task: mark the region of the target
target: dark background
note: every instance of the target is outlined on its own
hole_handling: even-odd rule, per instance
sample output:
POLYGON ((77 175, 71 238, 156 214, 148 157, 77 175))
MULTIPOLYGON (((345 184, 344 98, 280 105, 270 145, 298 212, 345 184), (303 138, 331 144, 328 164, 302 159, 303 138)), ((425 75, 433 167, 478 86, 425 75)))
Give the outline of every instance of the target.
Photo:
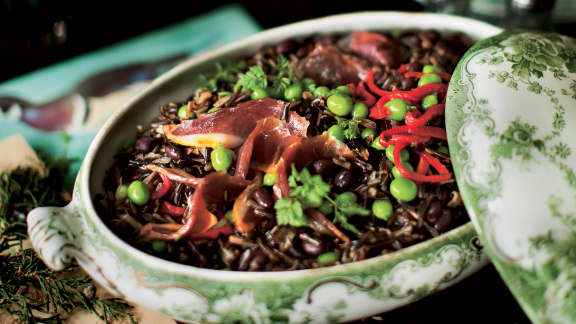
MULTIPOLYGON (((4 0, 0 5, 0 81, 8 79, 56 62, 165 26, 181 21, 229 3, 229 1, 144 1, 132 2, 103 0, 99 1, 80 1, 4 0), (59 37, 54 30, 54 22, 64 22, 66 37, 59 37)), ((378 319, 388 323, 530 323, 491 264, 490 265, 455 286, 400 309, 380 315, 378 319)), ((423 9, 419 4, 409 1, 393 1, 381 0, 376 4, 360 0, 333 2, 293 0, 289 1, 245 1, 241 3, 263 28, 269 28, 300 20, 344 12, 370 10, 396 10, 419 11, 423 9)))

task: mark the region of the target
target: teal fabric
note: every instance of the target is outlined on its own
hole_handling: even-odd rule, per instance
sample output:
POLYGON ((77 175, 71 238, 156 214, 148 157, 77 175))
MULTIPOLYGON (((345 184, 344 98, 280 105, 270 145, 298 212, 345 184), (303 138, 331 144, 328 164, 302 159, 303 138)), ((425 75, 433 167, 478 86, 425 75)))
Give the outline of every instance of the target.
MULTIPOLYGON (((260 28, 242 7, 234 5, 223 7, 214 11, 188 20, 103 49, 74 58, 0 84, 0 97, 14 96, 36 103, 52 100, 74 89, 78 83, 99 72, 129 64, 149 62, 185 53, 190 56, 209 49, 215 48, 258 32, 260 28)), ((36 151, 43 151, 55 156, 65 155, 73 161, 68 181, 72 181, 95 134, 92 130, 82 130, 69 134, 62 132, 46 132, 32 127, 18 119, 10 117, 0 112, 0 140, 14 134, 21 134, 36 151)))

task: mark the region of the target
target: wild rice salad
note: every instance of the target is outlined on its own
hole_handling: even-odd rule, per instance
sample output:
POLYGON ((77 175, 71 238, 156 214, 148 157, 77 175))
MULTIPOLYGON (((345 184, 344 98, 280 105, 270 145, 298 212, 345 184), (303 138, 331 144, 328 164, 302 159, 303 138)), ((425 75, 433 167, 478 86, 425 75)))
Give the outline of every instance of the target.
POLYGON ((158 117, 147 126, 138 126, 136 141, 120 150, 104 181, 104 193, 94 198, 101 216, 117 235, 138 248, 161 258, 204 268, 246 271, 271 271, 304 269, 357 261, 393 252, 436 236, 468 221, 453 176, 444 127, 444 105, 448 81, 456 64, 470 43, 461 34, 442 34, 433 30, 405 32, 395 35, 378 32, 356 32, 344 35, 322 35, 300 40, 288 39, 242 59, 218 63, 213 74, 200 76, 191 86, 197 88, 185 102, 170 102, 160 107, 158 117))

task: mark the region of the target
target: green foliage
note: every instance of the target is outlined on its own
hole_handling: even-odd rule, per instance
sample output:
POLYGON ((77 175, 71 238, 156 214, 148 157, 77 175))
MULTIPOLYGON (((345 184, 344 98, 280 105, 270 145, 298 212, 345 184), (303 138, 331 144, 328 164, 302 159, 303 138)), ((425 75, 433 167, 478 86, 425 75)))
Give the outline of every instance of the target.
POLYGON ((85 275, 72 274, 76 271, 77 266, 68 266, 64 271, 56 273, 47 268, 31 248, 17 251, 16 247, 22 247, 22 242, 27 236, 24 216, 32 209, 42 205, 62 206, 67 203, 66 194, 62 194, 66 175, 70 165, 69 160, 44 156, 46 176, 42 179, 36 171, 29 169, 18 169, 10 173, 0 173, 0 312, 10 315, 21 323, 62 323, 69 314, 77 309, 83 309, 94 314, 107 323, 120 318, 127 318, 134 324, 133 316, 129 312, 130 306, 116 298, 104 299, 96 298, 89 293, 95 290, 92 281, 85 275))
POLYGON ((242 60, 237 62, 232 61, 230 62, 216 63, 216 72, 210 77, 204 74, 200 74, 197 81, 198 85, 198 88, 206 88, 210 90, 216 89, 218 85, 218 82, 226 82, 233 83, 237 81, 237 77, 238 73, 242 72, 246 67, 246 62, 242 60))
POLYGON ((521 123, 518 119, 513 121, 500 137, 500 141, 496 144, 492 146, 491 151, 494 156, 510 159, 515 155, 520 156, 522 160, 529 161, 532 157, 532 149, 535 145, 533 140, 533 136, 536 131, 536 126, 525 123, 521 123))
POLYGON ((361 120, 355 119, 347 119, 339 117, 336 117, 338 124, 338 126, 342 128, 344 131, 344 135, 348 140, 352 140, 358 138, 360 135, 359 125, 361 124, 361 120))
POLYGON ((308 170, 304 167, 299 174, 294 165, 292 165, 292 173, 289 179, 289 183, 292 188, 290 194, 302 202, 304 208, 310 207, 319 208, 322 204, 324 198, 327 197, 330 191, 330 185, 324 182, 320 175, 316 175, 312 176, 308 170))
POLYGON ((248 71, 240 77, 235 86, 235 88, 241 86, 243 91, 258 89, 265 89, 268 85, 268 80, 267 76, 263 70, 260 66, 255 65, 250 67, 248 71))
POLYGON ((308 223, 304 214, 302 206, 298 199, 289 197, 287 198, 283 198, 276 201, 275 205, 277 221, 278 225, 288 225, 297 227, 302 226, 306 226, 308 223))

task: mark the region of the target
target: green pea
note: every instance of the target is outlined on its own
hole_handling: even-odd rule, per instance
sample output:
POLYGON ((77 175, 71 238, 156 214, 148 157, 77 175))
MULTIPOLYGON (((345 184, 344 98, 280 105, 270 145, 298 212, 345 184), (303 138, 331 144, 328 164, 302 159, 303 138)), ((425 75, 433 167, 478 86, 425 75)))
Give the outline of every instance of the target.
POLYGON ((276 173, 266 173, 263 178, 263 185, 266 186, 272 186, 276 183, 277 175, 276 173))
MULTIPOLYGON (((394 150, 394 145, 389 145, 386 149, 386 155, 389 160, 393 162, 394 160, 393 154, 394 150)), ((400 157, 402 161, 408 161, 410 157, 410 156, 409 152, 405 149, 402 149, 400 153, 400 157)))
POLYGON ((442 69, 439 68, 433 65, 425 65, 423 68, 422 72, 428 73, 433 72, 442 72, 442 69))
POLYGON ((372 128, 365 128, 361 133, 361 137, 362 139, 366 139, 367 137, 372 136, 374 137, 376 134, 376 130, 372 128))
POLYGON ((329 201, 325 200, 322 204, 322 205, 317 209, 325 215, 329 215, 333 213, 333 209, 334 209, 332 205, 329 201))
POLYGON ((433 94, 425 96, 422 100, 422 107, 425 111, 426 110, 432 106, 438 104, 438 98, 436 93, 433 94))
POLYGON ((115 193, 115 198, 117 201, 124 200, 127 196, 127 194, 128 186, 124 185, 119 185, 115 193))
POLYGON ((353 118, 354 117, 363 118, 367 118, 369 114, 369 110, 367 106, 363 103, 361 102, 357 102, 354 106, 352 113, 353 118))
POLYGON ((408 110, 408 106, 404 100, 400 99, 391 99, 385 104, 385 108, 386 107, 390 110, 391 114, 386 117, 387 119, 400 121, 403 120, 405 115, 408 110))
POLYGON ((357 202, 358 198, 356 194, 352 192, 348 191, 349 192, 345 192, 337 196, 335 200, 337 203, 346 204, 346 205, 349 204, 357 202))
POLYGON ((376 139, 372 141, 371 146, 373 148, 377 150, 385 150, 387 149, 380 144, 378 139, 376 137, 376 139))
POLYGON ((341 94, 334 94, 329 96, 327 100, 327 106, 329 110, 334 114, 338 116, 344 116, 348 115, 352 111, 354 107, 352 98, 349 96, 341 94))
POLYGON ((328 87, 324 86, 320 86, 315 89, 313 94, 314 94, 315 97, 326 97, 330 95, 330 91, 328 87))
POLYGON ((266 89, 258 88, 252 90, 251 97, 252 100, 259 99, 267 97, 269 97, 269 95, 266 89))
POLYGON ((227 170, 231 166, 233 159, 233 152, 229 149, 223 147, 221 143, 219 143, 218 147, 211 152, 211 160, 214 170, 219 171, 227 170))
POLYGON ((327 131, 328 134, 332 137, 342 142, 344 142, 346 139, 344 133, 344 129, 341 127, 337 125, 332 125, 327 131))
POLYGON ((196 115, 194 113, 190 113, 190 115, 188 118, 186 117, 187 113, 188 106, 186 105, 184 105, 180 107, 177 113, 178 118, 180 119, 192 119, 196 118, 196 115))
POLYGON ((404 201, 410 201, 416 198, 418 192, 418 188, 415 182, 409 179, 403 178, 404 177, 394 178, 390 184, 390 192, 397 200, 404 201))
POLYGON ((224 215, 227 220, 231 223, 234 224, 233 211, 234 210, 229 210, 224 214, 226 215, 224 215))
POLYGON ((137 205, 145 205, 149 200, 150 193, 148 187, 141 181, 135 180, 128 186, 127 191, 127 197, 137 205))
POLYGON ((166 241, 160 240, 153 240, 152 243, 152 247, 153 251, 158 252, 156 253, 161 253, 166 251, 168 247, 168 243, 166 241))
POLYGON ((343 86, 339 86, 332 90, 331 93, 334 94, 351 95, 351 91, 350 87, 349 87, 345 85, 341 85, 343 86))
POLYGON ((374 215, 378 218, 385 220, 388 220, 390 216, 391 216, 393 212, 393 208, 392 203, 388 200, 375 200, 372 205, 372 211, 374 215))
MULTIPOLYGON (((392 168, 392 173, 395 178, 403 177, 400 173, 397 167, 396 166, 392 168)), ((403 164, 406 169, 411 172, 414 172, 414 170, 410 163, 405 162, 403 164)))
POLYGON ((449 154, 449 150, 447 146, 439 146, 437 150, 438 152, 446 154, 449 154))
POLYGON ((222 108, 216 107, 214 107, 210 109, 206 112, 209 113, 215 112, 217 111, 221 109, 222 108))
POLYGON ((293 85, 289 87, 284 91, 284 96, 286 100, 293 101, 297 101, 301 99, 302 95, 302 87, 299 85, 293 85))
POLYGON ((427 73, 429 74, 424 74, 420 79, 418 83, 418 86, 435 83, 442 83, 442 79, 437 74, 427 73))
POLYGON ((337 256, 336 253, 332 252, 327 252, 322 254, 317 257, 317 262, 320 264, 330 264, 336 261, 337 260, 337 256))

